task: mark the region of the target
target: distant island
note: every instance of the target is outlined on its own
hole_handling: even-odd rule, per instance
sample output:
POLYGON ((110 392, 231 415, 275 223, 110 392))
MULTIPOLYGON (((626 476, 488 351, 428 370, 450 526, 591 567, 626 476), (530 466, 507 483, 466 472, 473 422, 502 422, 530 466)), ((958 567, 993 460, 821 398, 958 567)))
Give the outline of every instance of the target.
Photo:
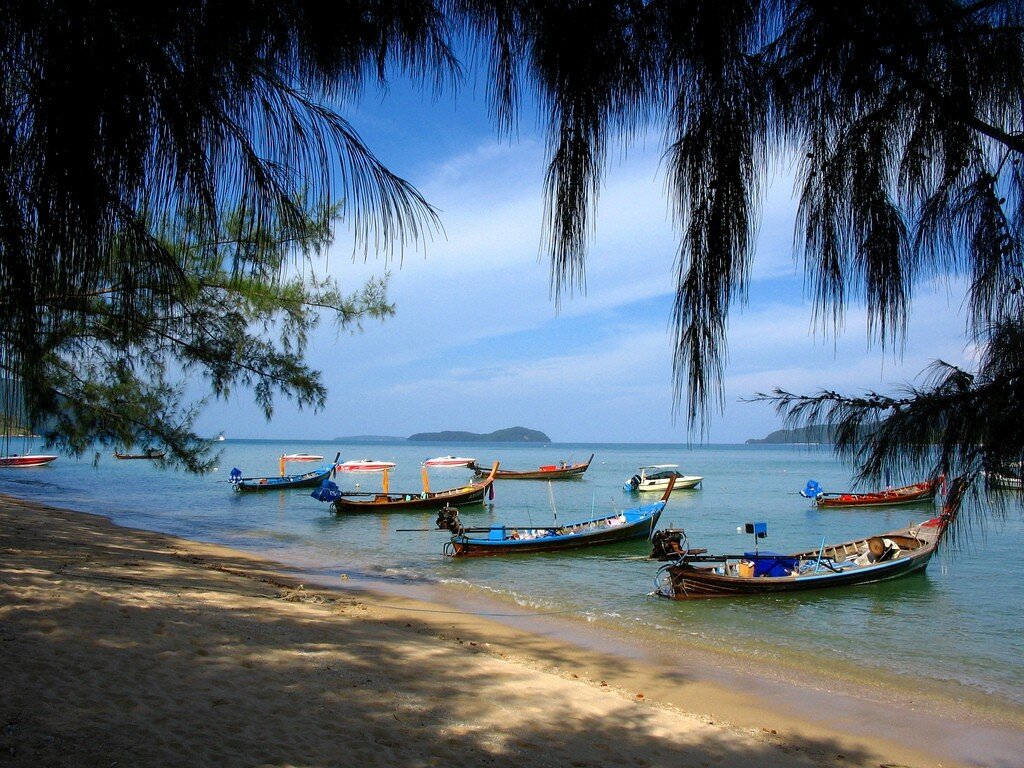
POLYGON ((550 438, 542 432, 521 427, 513 427, 485 434, 462 431, 445 431, 413 434, 407 438, 403 437, 370 435, 344 436, 332 438, 336 442, 359 443, 391 443, 407 441, 424 442, 489 442, 550 443, 550 438))
POLYGON ((833 429, 830 425, 821 424, 793 429, 785 429, 777 430, 760 439, 752 438, 745 441, 746 444, 809 444, 831 444, 833 440, 833 429))
POLYGON ((538 443, 551 443, 550 438, 542 432, 521 427, 513 427, 485 434, 481 434, 463 431, 448 431, 425 433, 418 433, 411 436, 407 439, 411 441, 428 442, 515 442, 538 443))

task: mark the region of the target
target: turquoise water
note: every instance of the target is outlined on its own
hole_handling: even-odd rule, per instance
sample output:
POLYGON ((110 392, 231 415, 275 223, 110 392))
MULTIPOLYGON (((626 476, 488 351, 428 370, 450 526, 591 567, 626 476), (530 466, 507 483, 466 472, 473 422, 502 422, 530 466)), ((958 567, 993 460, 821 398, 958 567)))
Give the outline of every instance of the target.
MULTIPOLYGON (((403 443, 350 445, 327 442, 226 441, 217 472, 201 478, 161 469, 146 461, 118 461, 104 454, 96 465, 63 457, 47 468, 0 471, 0 492, 69 508, 106 514, 116 523, 236 547, 334 580, 339 575, 415 596, 420 588, 441 583, 469 597, 482 594, 539 613, 557 613, 624 630, 637 637, 685 641, 738 653, 768 666, 780 660, 919 680, 1024 707, 1024 591, 1020 587, 1024 519, 1017 501, 1011 498, 1006 512, 939 553, 925 574, 883 584, 800 595, 704 601, 672 601, 650 596, 659 564, 648 559, 646 542, 628 543, 574 553, 451 560, 440 555, 446 535, 433 529, 435 513, 361 514, 339 518, 302 490, 239 495, 225 480, 232 466, 248 476, 275 473, 281 453, 304 452, 396 461, 390 480, 391 490, 420 490, 422 460, 437 455, 461 455, 519 470, 597 454, 584 479, 558 482, 503 481, 496 484, 494 501, 460 511, 465 524, 537 525, 562 524, 646 502, 624 492, 621 485, 643 464, 678 463, 682 472, 706 477, 700 490, 674 493, 658 527, 684 527, 692 544, 714 551, 751 549, 752 539, 736 530, 746 522, 766 521, 770 532, 761 549, 793 551, 898 528, 935 515, 929 504, 883 509, 818 511, 797 493, 813 477, 827 490, 847 490, 850 474, 826 448, 779 446, 551 445, 547 446, 403 443)), ((462 485, 472 476, 466 469, 436 469, 430 475, 433 490, 462 485)), ((381 474, 339 476, 340 486, 379 490, 381 474)))

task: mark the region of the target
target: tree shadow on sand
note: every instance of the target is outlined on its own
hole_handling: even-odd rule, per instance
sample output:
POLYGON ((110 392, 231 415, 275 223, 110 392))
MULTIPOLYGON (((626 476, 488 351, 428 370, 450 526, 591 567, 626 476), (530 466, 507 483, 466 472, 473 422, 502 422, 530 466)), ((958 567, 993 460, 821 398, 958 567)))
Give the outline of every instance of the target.
POLYGON ((218 556, 216 560, 179 552, 161 536, 62 520, 51 528, 0 514, 0 542, 8 555, 0 566, 0 665, 9 679, 0 706, 0 766, 105 766, 209 765, 228 766, 574 766, 848 766, 885 764, 884 756, 855 752, 832 741, 745 733, 678 715, 640 695, 587 677, 588 662, 570 647, 522 637, 514 649, 503 650, 443 619, 428 617, 415 623, 377 615, 355 596, 322 592, 312 595, 274 582, 272 572, 260 573, 249 559, 218 556), (39 546, 18 546, 33 535, 39 546))

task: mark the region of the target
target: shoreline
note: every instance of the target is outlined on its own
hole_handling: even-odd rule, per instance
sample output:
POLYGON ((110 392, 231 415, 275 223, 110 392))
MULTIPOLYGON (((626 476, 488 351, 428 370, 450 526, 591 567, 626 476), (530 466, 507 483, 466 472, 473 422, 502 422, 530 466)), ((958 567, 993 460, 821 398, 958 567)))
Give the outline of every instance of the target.
MULTIPOLYGON (((313 586, 290 567, 223 547, 115 525, 106 518, 0 496, 1 549, 0 662, 12 672, 11 694, 1 706, 0 755, 12 765, 91 765, 83 756, 138 766, 181 761, 246 765, 329 764, 360 761, 371 765, 498 764, 718 764, 879 766, 1009 766, 1017 763, 1024 739, 1011 725, 935 716, 930 705, 911 712, 892 702, 800 687, 750 669, 725 669, 707 657, 660 660, 661 648, 631 648, 602 640, 601 628, 585 637, 559 617, 498 617, 343 584, 313 586)), ((484 597, 469 602, 486 608, 484 597)))

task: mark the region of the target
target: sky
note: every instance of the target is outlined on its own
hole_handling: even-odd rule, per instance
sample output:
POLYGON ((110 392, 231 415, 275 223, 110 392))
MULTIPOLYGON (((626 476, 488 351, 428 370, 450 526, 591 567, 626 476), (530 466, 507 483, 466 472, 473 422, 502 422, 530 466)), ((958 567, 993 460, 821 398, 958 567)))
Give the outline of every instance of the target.
POLYGON ((963 285, 956 280, 919 284, 904 347, 884 350, 870 342, 863 305, 849 306, 840 336, 815 329, 800 264, 793 257, 795 202, 786 169, 779 169, 763 201, 748 302, 730 309, 724 407, 712 409, 706 431, 690 431, 684 417, 673 418, 671 319, 678 245, 665 193, 662 142, 657 134, 612 155, 600 194, 586 270, 586 290, 553 302, 549 266, 542 253, 545 138, 530 115, 523 118, 513 139, 501 137, 488 119, 485 101, 468 85, 455 97, 425 98, 398 82, 388 92, 368 96, 342 112, 377 156, 394 172, 414 184, 439 213, 443 231, 397 256, 354 257, 350 232, 340 227, 332 248, 313 268, 335 277, 346 291, 357 291, 368 278, 389 273, 389 295, 397 314, 383 321, 368 320, 359 333, 338 332, 326 317, 315 333, 307 361, 322 373, 329 400, 322 411, 299 410, 282 397, 269 424, 245 390, 235 390, 229 402, 208 402, 195 426, 198 433, 239 438, 329 439, 359 435, 406 436, 419 432, 458 430, 485 433, 515 425, 540 430, 562 443, 740 443, 782 427, 782 421, 767 404, 747 402, 757 393, 780 388, 804 394, 831 388, 851 395, 867 390, 889 392, 914 380, 935 359, 969 367, 972 355, 964 334, 963 285))

